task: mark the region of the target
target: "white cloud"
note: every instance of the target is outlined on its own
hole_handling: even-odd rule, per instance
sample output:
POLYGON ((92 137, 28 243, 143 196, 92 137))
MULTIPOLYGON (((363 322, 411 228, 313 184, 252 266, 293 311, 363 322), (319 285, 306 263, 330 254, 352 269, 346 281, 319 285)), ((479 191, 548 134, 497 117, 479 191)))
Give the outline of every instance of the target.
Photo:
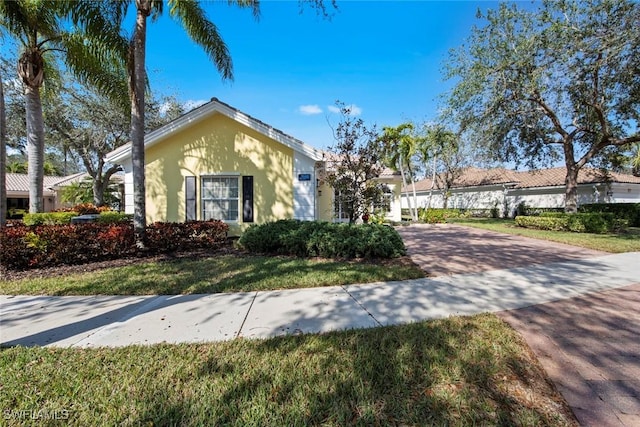
POLYGON ((301 114, 306 115, 312 115, 321 114, 322 110, 319 106, 314 104, 315 105, 303 105, 298 108, 298 110, 301 114))
MULTIPOLYGON (((345 105, 346 108, 350 110, 350 115, 353 116, 358 116, 362 114, 362 108, 354 104, 350 104, 352 105, 345 105)), ((334 105, 331 105, 327 107, 330 112, 338 114, 342 111, 341 110, 340 108, 334 105)))

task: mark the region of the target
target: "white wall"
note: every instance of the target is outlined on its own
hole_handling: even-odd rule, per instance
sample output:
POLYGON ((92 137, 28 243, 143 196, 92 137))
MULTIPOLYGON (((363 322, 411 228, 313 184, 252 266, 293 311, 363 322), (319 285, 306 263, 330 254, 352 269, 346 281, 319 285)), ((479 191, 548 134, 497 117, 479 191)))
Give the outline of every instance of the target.
POLYGON ((305 220, 312 220, 316 219, 316 196, 317 186, 314 160, 300 153, 294 151, 293 184, 294 219, 305 220), (306 181, 299 179, 300 175, 310 175, 310 180, 306 181))
MULTIPOLYGON (((586 184, 578 186, 578 205, 593 203, 640 203, 640 184, 627 184, 617 183, 603 184, 586 184)), ((505 193, 502 186, 486 186, 477 188, 455 189, 451 190, 447 206, 451 208, 476 209, 491 209, 496 206, 504 215, 503 210, 505 206, 505 193)), ((565 187, 550 187, 509 189, 506 193, 506 204, 509 211, 508 215, 512 215, 519 204, 523 202, 530 208, 563 208, 565 204, 565 187)), ((433 190, 430 206, 434 208, 440 208, 444 207, 442 190, 433 190)), ((426 207, 429 199, 429 192, 417 192, 418 207, 426 207)), ((413 193, 410 191, 402 195, 402 209, 409 208, 409 197, 412 206, 414 206, 413 193)))

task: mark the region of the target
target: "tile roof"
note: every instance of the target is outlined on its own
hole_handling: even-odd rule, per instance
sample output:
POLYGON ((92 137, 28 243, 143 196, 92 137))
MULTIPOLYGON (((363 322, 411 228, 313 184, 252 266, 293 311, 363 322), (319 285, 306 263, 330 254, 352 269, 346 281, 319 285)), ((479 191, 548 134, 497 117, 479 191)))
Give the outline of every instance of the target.
MULTIPOLYGON (((29 184, 28 175, 26 174, 6 173, 6 188, 8 193, 13 192, 17 193, 19 192, 28 193, 29 189, 29 184)), ((54 193, 50 188, 54 186, 56 183, 62 179, 62 177, 56 176, 44 176, 43 185, 44 195, 53 195, 54 193)))
MULTIPOLYGON (((513 188, 527 188, 565 186, 566 169, 562 167, 529 171, 517 171, 499 168, 491 169, 483 169, 470 167, 464 170, 460 176, 454 182, 453 188, 477 187, 477 186, 510 184, 513 188)), ((599 169, 591 168, 582 168, 578 175, 578 184, 587 184, 607 182, 630 183, 640 184, 640 178, 629 174, 610 172, 605 173, 599 169)), ((415 183, 416 192, 431 190, 432 180, 428 178, 415 183)), ((402 192, 412 192, 411 184, 403 187, 402 192)))

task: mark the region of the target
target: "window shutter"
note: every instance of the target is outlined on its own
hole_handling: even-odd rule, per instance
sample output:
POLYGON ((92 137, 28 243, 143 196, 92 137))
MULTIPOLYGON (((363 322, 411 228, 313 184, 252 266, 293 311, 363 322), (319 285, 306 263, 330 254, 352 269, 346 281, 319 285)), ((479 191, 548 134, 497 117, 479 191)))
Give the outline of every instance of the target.
POLYGON ((185 210, 185 221, 192 221, 197 219, 197 211, 196 207, 197 203, 196 194, 196 176, 186 176, 185 179, 185 199, 186 203, 185 210))
POLYGON ((253 176, 243 176, 242 179, 242 214, 243 222, 250 223, 254 222, 253 192, 253 176))

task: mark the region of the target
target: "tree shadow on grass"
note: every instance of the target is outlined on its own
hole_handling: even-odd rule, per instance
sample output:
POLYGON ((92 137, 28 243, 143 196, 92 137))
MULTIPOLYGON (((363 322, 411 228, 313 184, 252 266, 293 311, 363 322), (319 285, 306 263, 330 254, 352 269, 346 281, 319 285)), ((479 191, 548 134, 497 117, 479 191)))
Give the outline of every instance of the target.
POLYGON ((478 316, 471 318, 456 318, 398 326, 314 335, 280 337, 262 341, 235 341, 227 353, 220 351, 208 355, 198 366, 196 382, 217 384, 203 403, 190 399, 164 406, 168 402, 154 401, 136 422, 199 424, 203 422, 219 425, 552 425, 572 425, 571 413, 549 406, 557 397, 545 381, 543 372, 528 356, 514 332, 493 316, 478 316), (537 401, 526 400, 522 394, 512 393, 516 388, 525 389, 540 386, 537 401))
POLYGON ((80 276, 76 279, 69 279, 69 284, 50 293, 54 295, 165 295, 239 292, 273 289, 286 289, 306 287, 330 286, 371 281, 372 276, 381 281, 419 277, 422 273, 412 266, 400 266, 401 274, 380 264, 322 260, 314 260, 284 257, 250 256, 220 256, 206 259, 186 260, 171 260, 160 263, 145 264, 113 269, 96 275, 80 276))

